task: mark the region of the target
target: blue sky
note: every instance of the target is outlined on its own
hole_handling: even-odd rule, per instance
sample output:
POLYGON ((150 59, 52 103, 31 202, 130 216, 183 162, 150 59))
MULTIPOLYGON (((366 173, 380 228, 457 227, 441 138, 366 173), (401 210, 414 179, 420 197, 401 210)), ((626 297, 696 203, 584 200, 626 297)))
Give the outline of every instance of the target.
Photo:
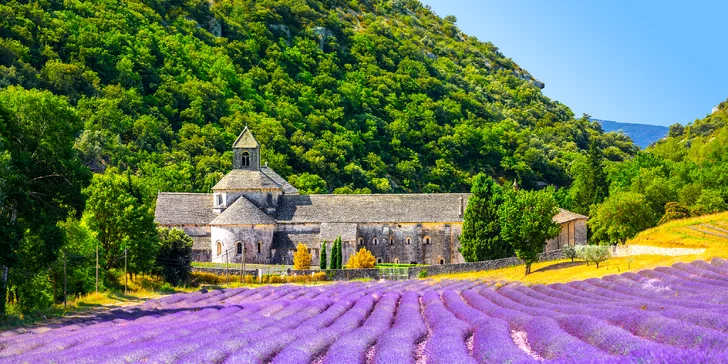
POLYGON ((596 118, 616 121, 659 125, 684 124, 706 116, 714 106, 728 97, 728 50, 726 46, 728 3, 692 2, 622 1, 510 0, 506 1, 476 0, 421 0, 440 16, 455 15, 460 29, 465 33, 496 45, 504 54, 546 84, 544 94, 569 106, 578 117, 585 112, 596 118))

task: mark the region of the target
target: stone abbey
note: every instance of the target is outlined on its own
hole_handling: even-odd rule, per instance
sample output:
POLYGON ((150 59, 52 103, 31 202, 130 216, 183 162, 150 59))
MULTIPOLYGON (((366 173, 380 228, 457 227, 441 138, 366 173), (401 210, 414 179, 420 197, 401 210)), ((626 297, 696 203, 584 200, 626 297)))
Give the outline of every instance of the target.
MULTIPOLYGON (((303 243, 309 247, 313 258, 312 265, 318 265, 321 244, 324 240, 330 243, 340 236, 342 240, 344 262, 363 246, 372 252, 378 263, 403 263, 440 264, 465 262, 458 250, 463 218, 469 194, 465 193, 343 195, 329 194, 302 195, 290 184, 266 165, 261 166, 260 146, 246 126, 233 145, 233 169, 214 186, 211 193, 159 193, 154 218, 160 226, 181 228, 194 239, 194 261, 239 262, 245 253, 245 262, 267 264, 292 264, 294 252, 298 243, 303 243)), ((544 244, 544 251, 559 249, 566 245, 586 244, 586 217, 562 209, 553 219, 563 226, 560 235, 544 244)), ((332 244, 327 244, 329 257, 332 244)))

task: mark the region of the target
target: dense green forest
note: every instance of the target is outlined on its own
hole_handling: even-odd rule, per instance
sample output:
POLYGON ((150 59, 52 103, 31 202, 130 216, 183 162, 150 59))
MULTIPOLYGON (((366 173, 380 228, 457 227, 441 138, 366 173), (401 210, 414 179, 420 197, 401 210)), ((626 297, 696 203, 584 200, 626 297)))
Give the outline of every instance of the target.
MULTIPOLYGON (((453 17, 440 18, 416 1, 199 1, 70 1, 10 2, 0 7, 0 86, 18 85, 26 89, 45 89, 65 98, 83 121, 83 131, 75 143, 88 167, 98 173, 111 166, 141 176, 151 191, 207 191, 231 166, 230 144, 247 123, 263 146, 264 161, 305 191, 311 185, 316 192, 438 192, 467 190, 471 177, 482 170, 493 176, 518 180, 528 188, 540 183, 569 185, 569 163, 587 146, 590 136, 600 136, 598 125, 575 117, 568 107, 544 97, 532 76, 498 51, 495 46, 460 33, 453 17)), ((600 140, 612 159, 620 160, 636 152, 627 138, 611 135, 600 140)))
POLYGON ((231 167, 231 143, 247 124, 262 144, 263 160, 305 193, 467 192, 476 173, 483 172, 499 181, 516 180, 525 188, 577 186, 556 191, 561 206, 586 210, 604 194, 594 194, 603 161, 617 162, 631 159, 638 149, 622 134, 606 133, 586 115, 577 119, 569 108, 542 95, 540 82, 489 43, 461 33, 453 16, 440 17, 417 1, 331 0, 225 0, 117 1, 44 0, 1 2, 0 12, 0 268, 8 268, 9 297, 27 311, 58 299, 62 261, 70 263, 73 294, 89 291, 94 247, 99 244, 102 267, 111 286, 125 248, 131 252, 131 273, 153 272, 161 237, 155 233, 151 213, 157 191, 207 192, 231 167))

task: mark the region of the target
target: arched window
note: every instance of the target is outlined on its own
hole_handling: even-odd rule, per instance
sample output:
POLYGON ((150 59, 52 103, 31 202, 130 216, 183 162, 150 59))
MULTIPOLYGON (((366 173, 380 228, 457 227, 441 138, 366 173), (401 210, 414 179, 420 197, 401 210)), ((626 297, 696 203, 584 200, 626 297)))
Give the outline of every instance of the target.
POLYGON ((222 249, 223 247, 221 242, 219 240, 217 243, 217 249, 216 251, 217 255, 221 255, 222 253, 222 249))
POLYGON ((243 246, 241 242, 237 242, 236 245, 236 251, 237 255, 242 255, 243 253, 243 246))
POLYGON ((250 166, 250 154, 247 152, 243 152, 241 155, 241 159, 242 165, 243 167, 247 167, 250 166))
POLYGON ((262 250, 262 242, 258 242, 257 247, 257 253, 260 254, 261 254, 262 250))
POLYGON ((382 258, 377 258, 377 264, 381 264, 382 262, 382 258))
POLYGON ((364 245, 364 239, 361 237, 359 237, 358 240, 358 244, 360 245, 364 245))
POLYGON ((394 241, 393 237, 389 237, 389 243, 390 245, 394 245, 394 241))
POLYGON ((411 237, 406 237, 405 241, 406 245, 410 245, 411 243, 411 237))
POLYGON ((439 261, 439 264, 442 265, 445 263, 444 259, 441 258, 439 261))
POLYGON ((373 238, 373 245, 378 245, 378 240, 375 236, 375 238, 373 238))
POLYGON ((394 258, 394 263, 397 264, 399 263, 399 259, 398 258, 394 258))
POLYGON ((429 236, 425 236, 423 240, 423 244, 428 245, 430 244, 431 240, 429 236))

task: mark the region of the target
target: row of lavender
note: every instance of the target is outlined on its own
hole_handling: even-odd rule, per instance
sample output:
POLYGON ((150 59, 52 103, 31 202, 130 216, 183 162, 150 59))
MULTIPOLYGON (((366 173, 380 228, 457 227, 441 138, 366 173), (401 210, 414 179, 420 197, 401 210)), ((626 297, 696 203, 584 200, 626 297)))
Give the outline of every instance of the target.
POLYGON ((0 333, 0 362, 120 362, 371 363, 472 363, 531 362, 544 360, 570 362, 728 362, 728 261, 715 259, 709 263, 703 261, 570 283, 528 287, 517 284, 495 284, 491 282, 418 280, 368 283, 356 282, 309 287, 292 285, 251 289, 234 289, 173 295, 150 301, 134 309, 121 310, 100 321, 26 333, 0 333))

